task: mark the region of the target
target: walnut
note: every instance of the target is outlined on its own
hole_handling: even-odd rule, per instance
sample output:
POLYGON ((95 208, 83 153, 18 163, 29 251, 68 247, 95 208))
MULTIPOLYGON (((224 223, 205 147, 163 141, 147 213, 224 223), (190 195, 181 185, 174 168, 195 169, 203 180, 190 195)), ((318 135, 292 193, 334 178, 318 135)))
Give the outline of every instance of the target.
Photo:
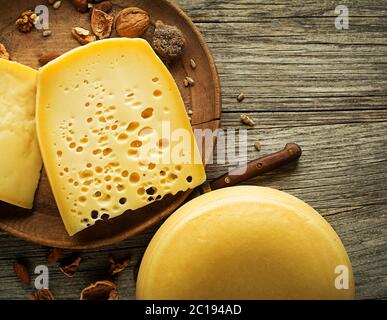
POLYGON ((83 289, 80 296, 80 300, 116 300, 118 299, 118 295, 117 288, 115 284, 107 280, 103 280, 95 283, 83 289))
POLYGON ((94 35, 90 34, 90 31, 80 27, 76 27, 72 29, 72 33, 73 35, 78 41, 81 45, 85 45, 94 41, 96 41, 96 37, 94 35))
POLYGON ((31 299, 34 300, 54 300, 54 296, 53 295, 49 289, 40 289, 33 293, 31 299))
POLYGON ((97 9, 93 9, 92 11, 91 22, 91 26, 92 30, 99 40, 100 39, 104 39, 110 37, 111 34, 114 21, 114 18, 110 15, 102 11, 97 9))
POLYGON ((16 25, 21 32, 26 33, 30 32, 38 20, 38 17, 32 10, 28 10, 21 13, 19 18, 16 21, 16 25))
POLYGON ((167 62, 170 62, 178 58, 182 53, 185 47, 185 39, 182 33, 178 28, 174 26, 166 25, 161 21, 156 21, 156 28, 153 37, 153 46, 156 52, 161 58, 167 62))
POLYGON ((0 59, 4 59, 8 60, 10 59, 10 55, 3 44, 1 42, 0 44, 0 59))
POLYGON ((135 7, 131 7, 123 9, 119 12, 116 18, 116 30, 119 36, 123 37, 134 38, 141 37, 145 32, 148 28, 150 24, 150 19, 149 14, 145 11, 139 8, 135 7))

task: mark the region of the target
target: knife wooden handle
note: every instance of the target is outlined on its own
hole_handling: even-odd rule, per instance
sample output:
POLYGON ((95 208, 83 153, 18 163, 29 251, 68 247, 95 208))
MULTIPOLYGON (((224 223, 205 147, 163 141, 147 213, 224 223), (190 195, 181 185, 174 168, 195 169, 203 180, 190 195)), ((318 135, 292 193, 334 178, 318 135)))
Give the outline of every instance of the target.
POLYGON ((294 143, 288 143, 283 150, 277 152, 260 158, 249 163, 244 166, 237 168, 226 174, 210 182, 210 186, 211 190, 215 190, 226 187, 233 186, 240 183, 283 166, 299 159, 302 153, 302 150, 300 146, 294 143))

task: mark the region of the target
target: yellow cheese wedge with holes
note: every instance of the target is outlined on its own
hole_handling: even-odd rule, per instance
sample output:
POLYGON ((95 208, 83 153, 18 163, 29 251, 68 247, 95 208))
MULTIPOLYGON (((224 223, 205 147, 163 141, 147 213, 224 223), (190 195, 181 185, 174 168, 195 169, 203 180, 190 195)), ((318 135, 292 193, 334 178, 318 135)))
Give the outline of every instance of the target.
POLYGON ((30 209, 33 205, 34 195, 38 184, 42 162, 36 136, 35 121, 36 79, 37 71, 17 63, 0 59, 0 200, 21 207, 30 209))
POLYGON ((138 299, 303 299, 352 299, 354 295, 354 285, 351 264, 344 247, 334 230, 315 210, 302 201, 288 194, 273 189, 251 186, 240 186, 210 192, 191 201, 176 211, 160 228, 150 243, 144 255, 138 275, 136 295, 138 299))
POLYGON ((205 181, 205 173, 184 104, 174 79, 146 41, 141 39, 108 39, 75 49, 51 62, 39 70, 38 81, 37 112, 38 135, 44 162, 52 189, 68 233, 72 235, 92 225, 98 220, 104 220, 118 216, 126 211, 141 208, 170 194, 196 187, 205 181))

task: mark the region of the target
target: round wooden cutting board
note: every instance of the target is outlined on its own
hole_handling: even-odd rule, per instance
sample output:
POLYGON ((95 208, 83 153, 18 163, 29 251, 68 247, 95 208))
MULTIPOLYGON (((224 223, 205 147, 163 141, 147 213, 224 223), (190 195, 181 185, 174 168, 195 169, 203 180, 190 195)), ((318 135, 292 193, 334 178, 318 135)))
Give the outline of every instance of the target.
MULTIPOLYGON (((0 202, 0 228, 18 237, 44 245, 55 247, 78 249, 92 248, 109 245, 133 236, 156 224, 169 215, 185 201, 191 191, 172 196, 168 196, 161 200, 139 210, 125 213, 119 217, 96 225, 72 237, 68 236, 55 203, 47 177, 43 169, 36 196, 33 210, 26 210, 0 202)), ((220 84, 215 64, 209 49, 200 33, 193 23, 182 10, 168 0, 121 0, 117 1, 111 0, 114 6, 113 13, 117 13, 121 9, 130 6, 137 6, 147 11, 150 15, 153 24, 156 20, 161 20, 167 24, 176 25, 185 34, 187 45, 182 58, 169 68, 177 83, 187 108, 193 110, 192 123, 194 128, 210 129, 215 130, 220 126, 221 101, 220 96, 220 84), (193 87, 185 88, 182 80, 188 75, 196 80, 193 87), (197 62, 197 67, 194 71, 190 65, 191 57, 197 62)), ((56 10, 49 6, 49 25, 52 35, 44 38, 41 31, 34 30, 26 34, 20 33, 15 26, 15 22, 20 13, 28 9, 34 9, 37 5, 49 2, 38 0, 14 1, 0 0, 0 6, 4 8, 0 22, 0 42, 4 44, 11 55, 12 60, 34 68, 40 67, 38 61, 41 56, 50 52, 61 54, 79 46, 78 42, 71 36, 71 28, 76 27, 83 27, 90 30, 89 14, 78 13, 69 1, 62 1, 61 7, 56 10)), ((0 150, 3 157, 7 150, 0 150)), ((201 150, 207 154, 213 150, 201 150)), ((116 36, 114 32, 112 37, 116 36)))

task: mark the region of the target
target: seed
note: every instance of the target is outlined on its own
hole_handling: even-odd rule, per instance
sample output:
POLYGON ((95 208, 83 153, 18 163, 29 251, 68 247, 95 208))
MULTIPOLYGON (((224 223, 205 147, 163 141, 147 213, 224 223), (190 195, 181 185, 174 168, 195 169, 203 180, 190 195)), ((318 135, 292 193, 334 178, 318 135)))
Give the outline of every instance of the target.
POLYGON ((196 69, 197 65, 195 61, 192 59, 191 58, 190 63, 192 69, 196 69))
POLYGON ((42 37, 47 37, 51 35, 52 34, 51 30, 44 30, 42 34, 44 36, 42 37))
POLYGON ((256 142, 254 145, 255 148, 258 152, 261 151, 261 146, 260 142, 256 142))
POLYGON ((54 9, 58 9, 61 5, 62 2, 60 1, 56 1, 55 3, 54 1, 53 7, 54 9))
POLYGON ((241 101, 245 100, 245 95, 242 93, 240 93, 237 98, 238 102, 243 102, 241 101))
POLYGON ((187 79, 184 79, 183 82, 185 87, 188 87, 189 85, 189 83, 187 79))
POLYGON ((189 85, 192 86, 194 86, 195 82, 192 78, 187 76, 186 79, 187 80, 189 85))
POLYGON ((243 123, 250 126, 255 126, 255 122, 248 116, 243 114, 240 117, 240 118, 242 122, 243 123))
POLYGON ((88 4, 88 9, 89 9, 93 8, 93 4, 89 3, 88 4))
POLYGON ((193 114, 193 111, 192 110, 188 110, 188 114, 191 115, 193 114))

